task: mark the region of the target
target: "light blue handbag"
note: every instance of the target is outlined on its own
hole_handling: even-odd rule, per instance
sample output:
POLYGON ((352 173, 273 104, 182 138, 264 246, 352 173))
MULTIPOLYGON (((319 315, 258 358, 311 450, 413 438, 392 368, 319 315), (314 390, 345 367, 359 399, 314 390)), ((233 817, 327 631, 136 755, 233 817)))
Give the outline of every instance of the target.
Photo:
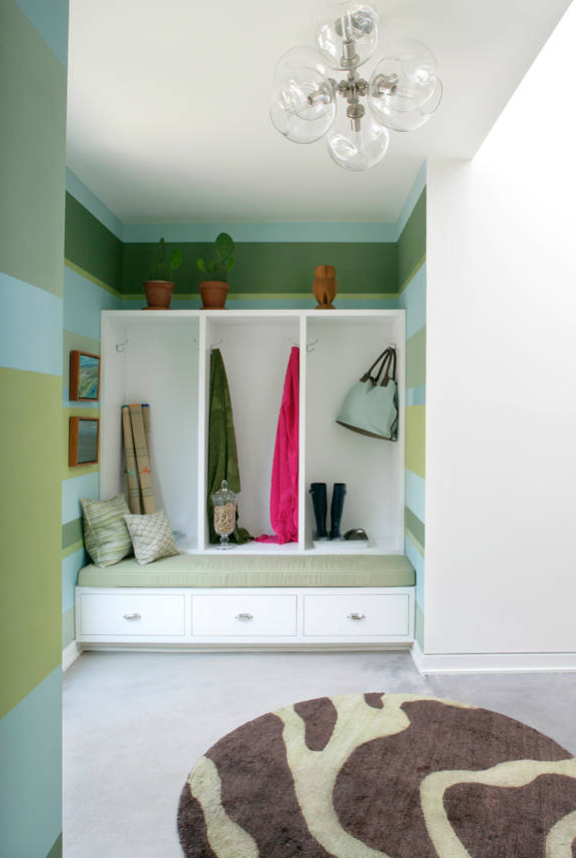
POLYGON ((389 346, 377 359, 359 381, 355 383, 346 396, 336 420, 339 424, 353 431, 372 437, 396 441, 398 436, 398 393, 396 376, 397 362, 395 349, 389 346), (378 365, 375 375, 372 373, 378 365))

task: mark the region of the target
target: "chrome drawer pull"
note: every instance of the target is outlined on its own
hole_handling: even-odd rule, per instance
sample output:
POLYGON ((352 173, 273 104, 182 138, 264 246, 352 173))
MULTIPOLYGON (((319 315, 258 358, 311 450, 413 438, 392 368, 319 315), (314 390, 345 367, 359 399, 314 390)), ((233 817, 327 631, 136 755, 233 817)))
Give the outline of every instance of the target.
POLYGON ((353 612, 349 614, 348 613, 348 618, 354 620, 361 620, 365 619, 365 615, 363 613, 357 612, 353 612))
POLYGON ((253 615, 250 613, 240 613, 235 616, 235 619, 242 621, 249 621, 253 619, 253 615))
POLYGON ((123 618, 127 620, 140 620, 141 618, 141 614, 139 613, 133 612, 135 613, 127 613, 123 615, 123 618))

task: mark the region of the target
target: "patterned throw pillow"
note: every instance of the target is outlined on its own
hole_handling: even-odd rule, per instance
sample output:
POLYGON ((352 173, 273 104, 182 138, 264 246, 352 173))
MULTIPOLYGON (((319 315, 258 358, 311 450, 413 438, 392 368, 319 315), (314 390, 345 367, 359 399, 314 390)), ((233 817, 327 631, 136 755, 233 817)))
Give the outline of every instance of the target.
POLYGON ((124 516, 130 511, 123 494, 106 501, 97 501, 81 498, 83 510, 84 532, 85 547, 94 564, 101 567, 106 567, 117 563, 132 552, 132 544, 124 516))
POLYGON ((128 514, 124 516, 131 537, 135 555, 139 564, 144 565, 159 559, 179 554, 173 535, 172 530, 165 511, 161 510, 155 513, 142 515, 128 514))

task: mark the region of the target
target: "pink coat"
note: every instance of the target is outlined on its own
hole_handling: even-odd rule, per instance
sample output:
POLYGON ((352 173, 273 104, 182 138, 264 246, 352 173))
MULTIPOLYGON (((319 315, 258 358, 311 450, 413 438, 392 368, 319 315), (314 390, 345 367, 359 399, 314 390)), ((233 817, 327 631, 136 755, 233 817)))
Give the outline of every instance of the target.
POLYGON ((281 544, 298 541, 298 475, 299 451, 299 347, 292 347, 286 374, 277 430, 273 464, 270 503, 270 517, 276 536, 259 536, 255 541, 281 544))

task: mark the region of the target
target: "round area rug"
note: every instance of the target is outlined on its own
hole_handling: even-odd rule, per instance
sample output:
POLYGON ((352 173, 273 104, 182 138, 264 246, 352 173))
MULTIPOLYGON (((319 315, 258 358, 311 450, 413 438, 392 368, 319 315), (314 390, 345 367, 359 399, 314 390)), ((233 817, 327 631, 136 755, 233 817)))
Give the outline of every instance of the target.
POLYGON ((576 858, 576 759, 554 741, 522 723, 490 711, 440 699, 410 695, 372 693, 328 697, 302 702, 252 720, 221 739, 202 757, 190 775, 181 795, 178 817, 180 839, 186 858, 465 858, 576 858))

